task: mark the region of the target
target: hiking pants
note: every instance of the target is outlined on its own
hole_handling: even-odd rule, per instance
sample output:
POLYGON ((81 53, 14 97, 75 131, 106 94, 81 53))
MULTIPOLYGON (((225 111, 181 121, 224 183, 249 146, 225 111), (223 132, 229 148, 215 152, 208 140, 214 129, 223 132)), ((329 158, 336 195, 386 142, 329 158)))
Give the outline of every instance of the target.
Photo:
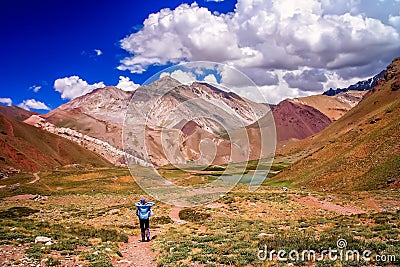
POLYGON ((144 233, 146 229, 149 229, 149 219, 142 219, 138 220, 140 221, 140 228, 142 233, 144 233))

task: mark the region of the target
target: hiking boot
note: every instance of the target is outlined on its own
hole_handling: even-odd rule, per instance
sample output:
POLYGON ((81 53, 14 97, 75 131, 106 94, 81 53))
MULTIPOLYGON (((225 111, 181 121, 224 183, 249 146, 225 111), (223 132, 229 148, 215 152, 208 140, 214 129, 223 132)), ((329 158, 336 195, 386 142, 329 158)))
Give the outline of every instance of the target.
POLYGON ((145 233, 141 233, 142 242, 145 242, 145 233))

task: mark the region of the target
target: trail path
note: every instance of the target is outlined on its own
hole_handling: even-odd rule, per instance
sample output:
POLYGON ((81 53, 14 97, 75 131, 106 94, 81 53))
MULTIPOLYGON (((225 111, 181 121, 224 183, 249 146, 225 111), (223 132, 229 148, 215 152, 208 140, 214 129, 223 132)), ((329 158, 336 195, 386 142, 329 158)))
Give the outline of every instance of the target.
POLYGON ((293 200, 307 206, 326 210, 335 212, 339 214, 345 215, 349 215, 365 213, 364 211, 357 207, 348 205, 344 206, 339 205, 325 200, 321 201, 317 199, 317 198, 313 196, 309 196, 303 197, 292 196, 293 200))
MULTIPOLYGON (((139 234, 138 236, 129 236, 128 243, 122 243, 121 246, 122 259, 113 261, 113 265, 117 267, 157 267, 156 256, 151 249, 152 242, 141 242, 140 240, 141 238, 139 234)), ((170 218, 178 225, 185 223, 187 222, 179 218, 179 213, 182 208, 178 207, 173 207, 169 214, 170 218)), ((159 234, 164 230, 160 229, 151 229, 151 233, 153 237, 159 234)))
POLYGON ((35 179, 27 183, 28 184, 33 184, 40 180, 40 178, 38 174, 39 173, 33 173, 33 175, 35 179))
MULTIPOLYGON (((33 173, 33 175, 35 179, 25 184, 34 184, 40 180, 39 172, 35 173, 33 173)), ((48 186, 48 185, 41 182, 40 182, 45 188, 52 192, 54 191, 53 189, 48 186)), ((62 189, 61 187, 60 189, 62 189)))
POLYGON ((169 217, 175 222, 173 223, 180 225, 180 224, 184 224, 187 222, 184 220, 180 219, 179 214, 179 212, 183 209, 180 207, 173 207, 170 212, 169 215, 169 217))

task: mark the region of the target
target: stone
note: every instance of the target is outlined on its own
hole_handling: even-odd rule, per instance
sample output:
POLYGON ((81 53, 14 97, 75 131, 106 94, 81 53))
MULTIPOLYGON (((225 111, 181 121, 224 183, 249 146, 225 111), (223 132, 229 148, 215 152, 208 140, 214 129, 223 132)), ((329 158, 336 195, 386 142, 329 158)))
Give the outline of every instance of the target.
POLYGON ((35 239, 35 243, 44 243, 51 242, 51 238, 42 236, 37 236, 35 239))

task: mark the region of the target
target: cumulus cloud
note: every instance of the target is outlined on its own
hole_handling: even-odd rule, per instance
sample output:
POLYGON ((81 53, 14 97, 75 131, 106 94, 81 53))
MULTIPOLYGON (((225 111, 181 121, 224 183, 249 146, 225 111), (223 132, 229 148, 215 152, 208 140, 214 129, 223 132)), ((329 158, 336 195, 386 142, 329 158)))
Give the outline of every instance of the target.
POLYGON ((196 81, 196 77, 193 73, 180 70, 176 70, 171 73, 165 72, 164 72, 160 74, 160 78, 167 76, 170 76, 178 81, 183 84, 189 84, 195 81, 196 81))
POLYGON ((34 85, 30 87, 29 88, 29 89, 36 93, 37 92, 41 89, 41 86, 34 85))
POLYGON ((133 91, 139 87, 141 85, 137 84, 136 84, 132 81, 131 81, 129 77, 119 76, 119 81, 117 85, 115 86, 118 88, 125 91, 133 91))
POLYGON ((178 63, 185 59, 192 60, 202 60, 219 61, 239 59, 241 56, 241 52, 238 46, 235 33, 231 32, 226 21, 226 15, 221 15, 217 16, 205 8, 201 8, 195 3, 191 5, 183 4, 173 10, 163 9, 157 13, 151 14, 144 22, 143 28, 139 31, 121 40, 121 47, 133 55, 122 60, 119 69, 139 73, 143 72, 149 65, 163 65, 169 62, 178 63))
POLYGON ((286 81, 290 88, 297 88, 303 91, 322 91, 323 89, 323 82, 327 82, 327 78, 325 74, 321 71, 316 69, 313 69, 309 70, 305 70, 299 74, 290 73, 290 72, 286 73, 282 78, 286 81))
POLYGON ((50 110, 50 108, 44 103, 40 101, 33 99, 27 99, 29 100, 24 100, 22 103, 18 104, 18 107, 28 110, 32 109, 43 110, 50 110))
POLYGON ((102 82, 95 83, 93 84, 89 84, 78 76, 72 76, 68 77, 62 78, 55 80, 54 85, 55 90, 60 93, 61 93, 61 98, 64 99, 72 99, 86 94, 94 90, 94 89, 101 88, 105 87, 105 84, 102 82))
POLYGON ((0 103, 6 104, 7 106, 11 106, 12 105, 12 101, 11 98, 0 98, 0 103))
POLYGON ((217 84, 218 82, 214 74, 209 74, 205 76, 203 80, 204 80, 204 82, 213 84, 217 84))
MULTIPOLYGON (((121 47, 131 54, 120 62, 119 70, 128 70, 134 73, 142 73, 151 65, 161 65, 186 61, 207 60, 230 64, 244 72, 260 86, 281 86, 288 81, 290 87, 298 85, 297 89, 319 90, 326 89, 326 82, 317 80, 315 85, 307 84, 303 81, 293 81, 298 78, 316 78, 316 72, 335 73, 344 79, 363 78, 374 75, 382 69, 395 57, 400 54, 400 41, 399 14, 400 2, 395 0, 370 2, 357 0, 238 0, 234 12, 227 14, 214 14, 207 9, 196 4, 183 4, 173 10, 165 9, 151 15, 144 21, 142 29, 121 40, 121 47), (279 79, 276 74, 279 70, 288 73, 285 79, 279 79), (301 71, 306 69, 315 71, 301 74, 293 71, 301 71)), ((230 77, 229 73, 225 73, 225 82, 234 82, 234 77, 230 77)))
POLYGON ((389 23, 394 26, 398 28, 400 28, 400 16, 395 16, 389 15, 389 23))

